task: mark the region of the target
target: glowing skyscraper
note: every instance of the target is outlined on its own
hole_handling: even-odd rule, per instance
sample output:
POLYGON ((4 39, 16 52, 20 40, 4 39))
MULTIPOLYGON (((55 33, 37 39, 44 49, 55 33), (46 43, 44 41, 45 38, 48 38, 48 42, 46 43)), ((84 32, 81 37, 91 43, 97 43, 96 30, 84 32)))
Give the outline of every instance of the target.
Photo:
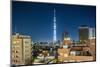
POLYGON ((53 42, 55 43, 57 39, 56 36, 56 10, 54 8, 54 15, 53 22, 54 20, 53 32, 53 42))

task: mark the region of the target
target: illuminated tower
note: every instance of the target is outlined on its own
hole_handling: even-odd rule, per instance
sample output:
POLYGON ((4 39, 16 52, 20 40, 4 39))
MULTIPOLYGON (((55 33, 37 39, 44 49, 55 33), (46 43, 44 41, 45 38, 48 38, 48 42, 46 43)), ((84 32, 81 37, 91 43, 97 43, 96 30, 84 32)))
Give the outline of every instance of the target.
POLYGON ((56 36, 56 10, 54 8, 54 15, 53 22, 54 20, 53 32, 53 42, 55 43, 57 39, 56 36))

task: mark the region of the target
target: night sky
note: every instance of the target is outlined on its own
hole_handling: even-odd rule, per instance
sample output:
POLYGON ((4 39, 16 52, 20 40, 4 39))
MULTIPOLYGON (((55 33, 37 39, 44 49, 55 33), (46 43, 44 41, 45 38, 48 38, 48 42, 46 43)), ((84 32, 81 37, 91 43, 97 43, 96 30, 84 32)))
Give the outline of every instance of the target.
POLYGON ((61 40, 62 36, 63 31, 64 32, 68 32, 71 38, 71 39, 76 40, 80 39, 79 38, 78 33, 78 27, 82 25, 88 25, 90 27, 95 27, 96 23, 96 7, 94 6, 86 6, 72 5, 56 4, 43 3, 25 2, 20 2, 16 1, 12 3, 12 31, 13 33, 17 32, 21 34, 29 35, 31 36, 33 41, 52 41, 53 39, 53 23, 54 7, 56 10, 56 16, 57 32, 57 40, 61 40))

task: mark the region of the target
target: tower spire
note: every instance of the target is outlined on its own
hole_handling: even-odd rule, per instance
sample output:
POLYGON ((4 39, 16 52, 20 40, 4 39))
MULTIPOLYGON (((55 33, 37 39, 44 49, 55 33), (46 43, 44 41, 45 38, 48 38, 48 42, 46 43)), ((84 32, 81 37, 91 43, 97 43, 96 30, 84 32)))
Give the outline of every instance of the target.
POLYGON ((54 16, 53 23, 54 21, 53 32, 53 42, 56 42, 57 38, 56 37, 56 11, 54 7, 54 16))

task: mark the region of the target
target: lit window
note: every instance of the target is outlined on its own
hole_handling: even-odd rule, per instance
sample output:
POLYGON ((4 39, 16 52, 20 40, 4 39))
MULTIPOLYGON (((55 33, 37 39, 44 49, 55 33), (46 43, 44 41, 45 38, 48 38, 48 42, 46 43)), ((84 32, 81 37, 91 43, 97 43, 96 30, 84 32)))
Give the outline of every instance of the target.
POLYGON ((17 40, 16 43, 19 43, 21 41, 17 40))
POLYGON ((19 43, 21 41, 17 40, 14 40, 13 43, 14 45, 19 43))
POLYGON ((68 54, 64 54, 64 57, 68 57, 68 54))
POLYGON ((64 40, 67 40, 67 38, 64 38, 64 40))
POLYGON ((16 41, 13 41, 13 44, 16 44, 16 41))
POLYGON ((63 55, 63 53, 60 53, 60 55, 63 55))

